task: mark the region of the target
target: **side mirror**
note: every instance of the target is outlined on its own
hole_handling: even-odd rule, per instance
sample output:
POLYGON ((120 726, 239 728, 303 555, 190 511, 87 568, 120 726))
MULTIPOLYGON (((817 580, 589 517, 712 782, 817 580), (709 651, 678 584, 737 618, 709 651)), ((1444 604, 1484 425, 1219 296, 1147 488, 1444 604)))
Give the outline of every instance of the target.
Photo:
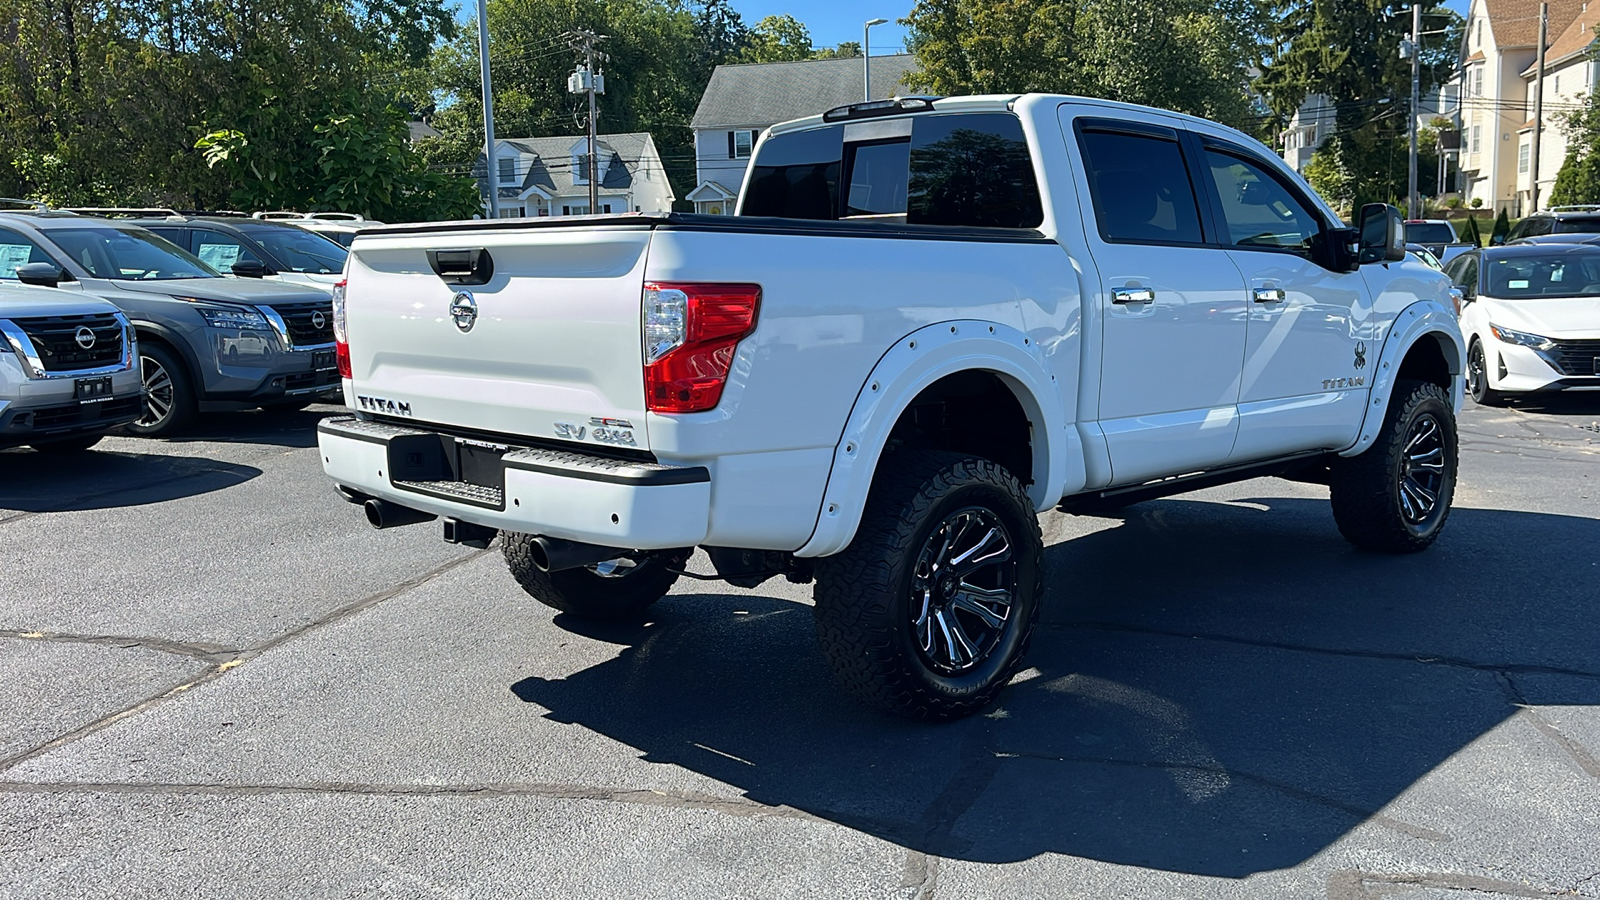
POLYGON ((230 270, 233 275, 246 278, 262 278, 271 273, 262 262, 255 260, 246 260, 242 259, 233 263, 230 270))
POLYGON ((47 262, 37 262, 22 265, 16 268, 15 272, 17 280, 24 284, 55 288, 62 280, 72 280, 64 274, 62 270, 47 262))
POLYGON ((1465 305, 1471 301, 1459 286, 1451 286, 1448 290, 1455 311, 1459 316, 1465 305))
POLYGON ((1362 209, 1359 221, 1359 247, 1358 260, 1360 264, 1397 261, 1405 259, 1404 232, 1403 220, 1397 207, 1386 204, 1366 204, 1362 209))

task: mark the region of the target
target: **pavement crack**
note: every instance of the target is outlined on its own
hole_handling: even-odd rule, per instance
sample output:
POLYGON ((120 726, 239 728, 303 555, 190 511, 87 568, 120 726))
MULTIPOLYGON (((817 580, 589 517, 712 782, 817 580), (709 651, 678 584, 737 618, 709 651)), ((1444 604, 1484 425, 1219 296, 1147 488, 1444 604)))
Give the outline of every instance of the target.
POLYGON ((13 629, 0 629, 0 639, 13 639, 60 643, 115 647, 122 649, 143 649, 183 656, 218 665, 230 661, 238 655, 239 650, 214 644, 183 642, 143 636, 88 635, 13 629))
POLYGON ((1208 641, 1269 649, 1343 657, 1440 665, 1499 675, 1510 674, 1541 674, 1600 680, 1600 673, 1548 665, 1480 662, 1458 657, 1430 654, 1405 653, 1322 647, 1212 633, 1198 633, 1098 621, 1040 623, 1040 628, 1055 631, 1090 630, 1119 632, 1208 641))
POLYGON ((1386 897, 1412 895, 1418 887, 1541 900, 1573 896, 1573 891, 1548 890, 1525 884, 1478 876, 1447 872, 1427 873, 1375 873, 1356 870, 1342 870, 1329 873, 1327 884, 1328 900, 1375 900, 1386 897))
POLYGON ((1533 706, 1522 706, 1517 713, 1533 725, 1535 729, 1559 748, 1582 772, 1595 779, 1600 780, 1600 762, 1583 746, 1568 736, 1545 718, 1533 706))
POLYGON ((401 798, 442 798, 487 799, 526 797, 555 800, 591 801, 714 812, 742 818, 790 818, 821 822, 829 821, 791 806, 763 804, 745 797, 720 797, 696 792, 647 789, 624 789, 564 783, 521 782, 505 783, 471 783, 452 785, 417 785, 347 782, 266 783, 254 784, 99 782, 0 782, 0 794, 43 795, 77 795, 90 794, 248 797, 308 795, 401 798))
POLYGON ((326 614, 247 650, 231 652, 222 661, 207 661, 206 668, 161 692, 136 701, 121 709, 79 727, 38 746, 0 759, 0 772, 5 772, 24 762, 97 732, 117 722, 142 712, 186 691, 217 679, 230 670, 268 651, 320 628, 339 622, 411 590, 476 559, 488 551, 475 550, 326 614))

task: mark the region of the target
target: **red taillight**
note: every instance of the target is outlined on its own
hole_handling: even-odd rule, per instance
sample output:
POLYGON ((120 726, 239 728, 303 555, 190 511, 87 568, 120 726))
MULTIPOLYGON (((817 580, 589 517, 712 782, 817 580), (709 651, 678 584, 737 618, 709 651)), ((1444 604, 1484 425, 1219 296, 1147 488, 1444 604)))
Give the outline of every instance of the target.
POLYGON ((335 283, 332 294, 333 328, 336 345, 336 365, 341 378, 352 378, 352 370, 350 354, 345 327, 346 280, 342 279, 335 283))
POLYGON ((712 410, 719 403, 738 342, 754 331, 762 288, 754 284, 705 284, 651 283, 645 284, 644 313, 646 407, 652 412, 685 413, 712 410))

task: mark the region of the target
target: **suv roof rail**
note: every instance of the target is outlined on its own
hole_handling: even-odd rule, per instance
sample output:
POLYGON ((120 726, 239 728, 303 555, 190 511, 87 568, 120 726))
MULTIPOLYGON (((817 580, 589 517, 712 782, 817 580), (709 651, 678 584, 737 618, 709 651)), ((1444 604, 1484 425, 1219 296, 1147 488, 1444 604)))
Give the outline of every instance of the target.
POLYGON ((50 207, 46 204, 40 201, 5 197, 0 197, 0 205, 12 205, 26 207, 35 212, 44 212, 49 211, 50 207))
POLYGON ((257 211, 249 215, 253 218, 264 220, 275 220, 298 219, 308 218, 308 214, 289 210, 280 210, 276 211, 257 211))
POLYGON ((108 218, 126 217, 131 218, 148 218, 157 217, 176 218, 181 216, 178 211, 163 207, 61 207, 60 210, 80 215, 87 215, 108 218))
POLYGON ((303 218, 326 221, 340 221, 363 222, 367 220, 360 214, 354 213, 330 211, 314 212, 305 214, 303 218))
POLYGON ((1547 206, 1542 212, 1582 211, 1600 211, 1600 204, 1576 204, 1572 205, 1547 206))

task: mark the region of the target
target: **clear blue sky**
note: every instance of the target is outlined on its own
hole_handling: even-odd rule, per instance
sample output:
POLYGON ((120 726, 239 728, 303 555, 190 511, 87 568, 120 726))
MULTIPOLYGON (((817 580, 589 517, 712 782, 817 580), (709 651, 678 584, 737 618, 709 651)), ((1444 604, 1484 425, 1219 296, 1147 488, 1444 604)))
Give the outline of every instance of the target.
POLYGON ((903 45, 906 30, 896 21, 909 13, 915 0, 733 0, 732 5, 740 14, 746 25, 752 26, 767 15, 789 14, 807 26, 815 47, 831 47, 846 41, 861 41, 864 21, 874 18, 889 19, 889 23, 873 27, 871 34, 873 54, 899 52, 903 45))

